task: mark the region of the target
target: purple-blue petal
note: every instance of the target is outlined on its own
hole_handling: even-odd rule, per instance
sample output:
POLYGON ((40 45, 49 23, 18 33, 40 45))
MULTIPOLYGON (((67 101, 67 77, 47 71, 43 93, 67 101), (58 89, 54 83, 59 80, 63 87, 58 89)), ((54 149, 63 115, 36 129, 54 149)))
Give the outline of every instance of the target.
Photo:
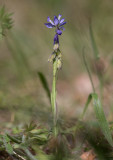
POLYGON ((60 13, 58 16, 58 20, 60 20, 62 16, 60 13))
POLYGON ((60 24, 64 22, 65 19, 64 18, 60 20, 60 24))
POLYGON ((49 18, 51 17, 47 17, 47 21, 51 23, 53 25, 54 25, 53 21, 49 18))
POLYGON ((59 27, 64 25, 68 22, 64 22, 60 24, 59 27))
POLYGON ((58 35, 61 35, 62 33, 62 31, 60 30, 58 30, 56 31, 58 35))
POLYGON ((55 43, 59 44, 59 39, 58 34, 55 34, 54 39, 54 44, 57 44, 55 43))
POLYGON ((57 17, 55 15, 54 18, 54 24, 57 25, 58 25, 59 21, 57 17))
POLYGON ((50 23, 45 23, 46 27, 49 28, 53 28, 55 26, 50 23))

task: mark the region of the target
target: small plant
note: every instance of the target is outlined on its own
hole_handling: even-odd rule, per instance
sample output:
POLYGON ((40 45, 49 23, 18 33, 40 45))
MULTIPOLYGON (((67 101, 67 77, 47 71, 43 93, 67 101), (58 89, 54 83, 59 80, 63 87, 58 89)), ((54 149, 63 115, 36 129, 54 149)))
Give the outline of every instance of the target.
POLYGON ((64 19, 61 19, 62 15, 59 14, 58 18, 57 16, 54 16, 54 23, 50 18, 49 16, 47 19, 47 21, 50 23, 45 23, 46 27, 49 28, 55 28, 56 30, 55 29, 54 44, 53 42, 54 46, 53 48, 54 50, 48 61, 51 62, 53 62, 53 82, 52 86, 51 99, 51 103, 53 115, 53 121, 54 131, 54 135, 57 136, 57 116, 58 118, 57 111, 56 95, 56 82, 57 78, 58 70, 61 69, 62 65, 62 56, 61 52, 59 48, 59 36, 62 35, 62 30, 64 30, 64 27, 63 26, 67 23, 63 21, 66 19, 62 18, 64 19))
POLYGON ((5 34, 6 30, 7 30, 11 29, 13 25, 13 21, 11 17, 12 15, 12 13, 7 13, 4 6, 0 8, 0 40, 5 34))

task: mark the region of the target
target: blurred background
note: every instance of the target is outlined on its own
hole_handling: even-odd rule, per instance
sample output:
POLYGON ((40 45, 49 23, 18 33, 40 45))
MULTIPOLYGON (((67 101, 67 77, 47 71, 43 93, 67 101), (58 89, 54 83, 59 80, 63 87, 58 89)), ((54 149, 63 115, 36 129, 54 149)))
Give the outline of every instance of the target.
MULTIPOLYGON (((3 125, 7 122, 12 122, 16 123, 25 122, 27 123, 33 120, 44 122, 48 121, 48 115, 50 115, 51 107, 47 96, 42 86, 37 73, 42 72, 46 77, 51 90, 52 78, 52 64, 48 62, 48 59, 53 50, 53 45, 54 29, 49 29, 43 24, 47 22, 47 18, 49 15, 52 19, 54 15, 62 14, 62 17, 66 19, 67 23, 65 26, 65 30, 60 38, 60 48, 62 52, 63 66, 59 72, 57 84, 57 101, 59 109, 59 115, 70 118, 78 118, 83 109, 89 93, 93 92, 91 84, 83 59, 83 49, 85 46, 85 52, 87 63, 90 69, 95 88, 101 97, 105 112, 109 120, 113 120, 113 69, 113 0, 21 0, 23 1, 15 0, 0 0, 0 6, 6 5, 5 6, 8 12, 13 12, 13 20, 14 22, 13 27, 0 42, 0 121, 3 125), (91 40, 90 25, 89 26, 91 20, 93 33, 100 57, 100 59, 96 62, 91 40), (95 65, 99 74, 95 73, 95 65)), ((90 107, 87 113, 86 120, 92 119, 93 111, 90 107)))

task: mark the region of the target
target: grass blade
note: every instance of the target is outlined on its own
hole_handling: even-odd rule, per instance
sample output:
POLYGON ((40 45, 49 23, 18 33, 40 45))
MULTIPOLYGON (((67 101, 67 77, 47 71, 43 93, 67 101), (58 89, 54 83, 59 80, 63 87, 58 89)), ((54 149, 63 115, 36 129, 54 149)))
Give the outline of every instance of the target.
POLYGON ((109 143, 113 148, 113 142, 111 133, 108 122, 107 121, 103 110, 102 105, 99 99, 97 94, 95 93, 91 93, 93 94, 90 94, 86 103, 85 107, 81 116, 81 118, 82 120, 86 112, 91 101, 92 99, 93 101, 93 105, 96 117, 98 121, 100 127, 102 131, 102 132, 109 143))

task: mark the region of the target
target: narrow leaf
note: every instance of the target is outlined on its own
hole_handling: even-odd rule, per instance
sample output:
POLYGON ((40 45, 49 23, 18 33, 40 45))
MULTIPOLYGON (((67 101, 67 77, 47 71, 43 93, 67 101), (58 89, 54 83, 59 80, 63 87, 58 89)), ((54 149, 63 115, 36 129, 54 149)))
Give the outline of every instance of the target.
POLYGON ((13 154, 13 149, 10 143, 10 140, 7 135, 4 135, 3 138, 3 142, 7 152, 10 154, 13 154))
POLYGON ((38 75, 42 84, 42 85, 45 90, 50 101, 51 101, 51 97, 50 99, 51 95, 50 97, 50 91, 48 83, 44 75, 42 74, 44 73, 38 72, 38 75))
POLYGON ((21 142, 21 141, 14 137, 9 135, 8 133, 7 136, 11 141, 12 141, 18 144, 22 143, 21 142))

